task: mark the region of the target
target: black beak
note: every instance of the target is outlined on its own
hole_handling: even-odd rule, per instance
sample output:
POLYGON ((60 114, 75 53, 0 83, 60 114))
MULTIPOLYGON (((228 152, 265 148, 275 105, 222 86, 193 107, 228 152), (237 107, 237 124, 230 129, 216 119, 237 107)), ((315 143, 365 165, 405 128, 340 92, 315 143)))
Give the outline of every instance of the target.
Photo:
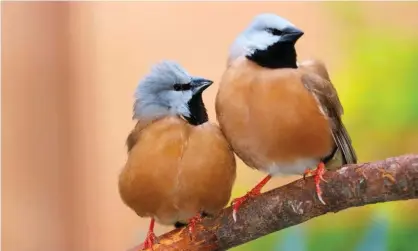
POLYGON ((279 40, 285 42, 289 42, 296 43, 296 42, 300 37, 304 35, 304 32, 299 29, 295 27, 289 27, 283 30, 284 34, 283 34, 281 39, 279 40))
POLYGON ((203 78, 197 77, 193 77, 191 82, 191 86, 192 86, 193 93, 201 93, 213 83, 213 81, 203 78))

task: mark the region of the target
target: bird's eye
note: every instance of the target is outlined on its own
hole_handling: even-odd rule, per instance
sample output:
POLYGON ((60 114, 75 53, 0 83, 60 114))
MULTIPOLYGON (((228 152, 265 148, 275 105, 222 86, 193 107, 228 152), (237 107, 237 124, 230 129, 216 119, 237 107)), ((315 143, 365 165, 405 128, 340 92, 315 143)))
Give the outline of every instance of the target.
POLYGON ((281 30, 273 28, 267 28, 266 30, 273 35, 278 36, 282 35, 283 33, 281 30))
POLYGON ((191 89, 191 84, 189 83, 185 84, 174 84, 173 87, 175 91, 186 91, 191 89))

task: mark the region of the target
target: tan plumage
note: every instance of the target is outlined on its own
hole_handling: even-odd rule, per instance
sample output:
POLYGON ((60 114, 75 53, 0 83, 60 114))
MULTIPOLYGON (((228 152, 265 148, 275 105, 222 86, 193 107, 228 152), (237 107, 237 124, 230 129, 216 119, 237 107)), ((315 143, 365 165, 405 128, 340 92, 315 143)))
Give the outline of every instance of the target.
POLYGON ((229 200, 233 183, 235 179, 235 159, 229 145, 216 125, 208 123, 197 126, 190 125, 180 117, 171 116, 160 119, 148 124, 144 129, 139 122, 128 138, 135 138, 135 144, 129 143, 131 147, 126 165, 120 175, 119 188, 122 199, 130 207, 141 217, 154 217, 158 223, 169 225, 178 222, 186 222, 197 213, 203 211, 209 214, 215 214, 225 206, 229 200))
POLYGON ((136 89, 133 116, 138 122, 126 139, 126 143, 128 150, 128 157, 126 163, 119 176, 119 192, 123 202, 141 217, 150 217, 151 221, 147 237, 144 243, 144 248, 151 248, 156 238, 153 230, 155 221, 165 225, 173 225, 177 227, 189 223, 189 231, 193 231, 194 224, 204 215, 213 215, 217 213, 228 203, 236 176, 236 165, 234 153, 218 126, 209 122, 206 110, 202 98, 202 92, 214 82, 210 80, 191 76, 178 63, 171 61, 163 61, 153 67, 151 71, 141 82, 136 89))
POLYGON ((261 67, 245 58, 239 58, 226 71, 221 79, 219 91, 216 100, 216 112, 223 131, 237 154, 249 166, 268 172, 300 174, 306 167, 298 170, 298 166, 290 163, 302 160, 311 161, 313 165, 332 151, 333 144, 330 127, 327 119, 322 113, 313 95, 305 88, 303 79, 315 78, 313 76, 297 69, 279 69, 273 70, 261 67), (282 163, 283 168, 287 167, 294 170, 272 170, 273 163, 282 163))
POLYGON ((349 136, 341 118, 343 109, 335 89, 331 82, 325 65, 320 60, 309 60, 298 64, 295 43, 304 33, 289 21, 277 15, 268 13, 258 15, 235 40, 231 47, 227 62, 227 68, 222 77, 216 99, 216 112, 220 127, 236 153, 248 166, 270 174, 245 196, 234 200, 234 214, 242 202, 250 196, 256 196, 272 176, 278 174, 304 174, 312 168, 317 167, 314 173, 318 198, 324 204, 319 184, 326 164, 328 168, 339 166, 346 163, 356 163, 357 159, 349 136))

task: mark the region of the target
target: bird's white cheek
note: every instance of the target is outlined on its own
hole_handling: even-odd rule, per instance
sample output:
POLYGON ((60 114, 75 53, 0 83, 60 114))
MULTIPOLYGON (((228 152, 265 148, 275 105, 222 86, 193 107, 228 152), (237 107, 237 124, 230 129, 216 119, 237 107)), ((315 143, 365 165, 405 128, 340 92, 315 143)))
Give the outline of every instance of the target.
POLYGON ((187 116, 190 116, 190 112, 188 107, 188 103, 192 96, 192 95, 190 91, 183 91, 174 92, 174 91, 169 94, 170 105, 170 109, 172 114, 187 116))
POLYGON ((249 41, 250 46, 249 47, 254 50, 264 50, 268 48, 270 46, 278 42, 280 38, 281 37, 271 35, 266 32, 261 32, 259 33, 253 34, 250 40, 249 41))

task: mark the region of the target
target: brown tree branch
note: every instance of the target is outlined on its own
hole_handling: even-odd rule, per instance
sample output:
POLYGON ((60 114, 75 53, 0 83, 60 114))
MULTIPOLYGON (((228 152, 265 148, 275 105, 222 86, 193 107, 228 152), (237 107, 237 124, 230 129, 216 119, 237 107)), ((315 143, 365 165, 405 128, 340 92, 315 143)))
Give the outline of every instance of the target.
MULTIPOLYGON (((329 212, 337 212, 347 208, 382 202, 412 199, 418 197, 418 155, 405 155, 376 162, 353 165, 347 165, 336 171, 327 171, 324 176, 328 183, 321 182, 323 197, 327 205, 323 205, 317 198, 313 178, 300 179, 284 186, 274 189, 244 203, 239 210, 237 222, 233 223, 231 207, 226 208, 217 216, 213 218, 206 218, 196 227, 191 240, 187 228, 177 229, 167 233, 159 237, 159 243, 153 246, 154 251, 165 250, 224 250, 250 241, 282 229, 299 224, 329 212)), ((138 247, 130 250, 138 250, 138 247)))

